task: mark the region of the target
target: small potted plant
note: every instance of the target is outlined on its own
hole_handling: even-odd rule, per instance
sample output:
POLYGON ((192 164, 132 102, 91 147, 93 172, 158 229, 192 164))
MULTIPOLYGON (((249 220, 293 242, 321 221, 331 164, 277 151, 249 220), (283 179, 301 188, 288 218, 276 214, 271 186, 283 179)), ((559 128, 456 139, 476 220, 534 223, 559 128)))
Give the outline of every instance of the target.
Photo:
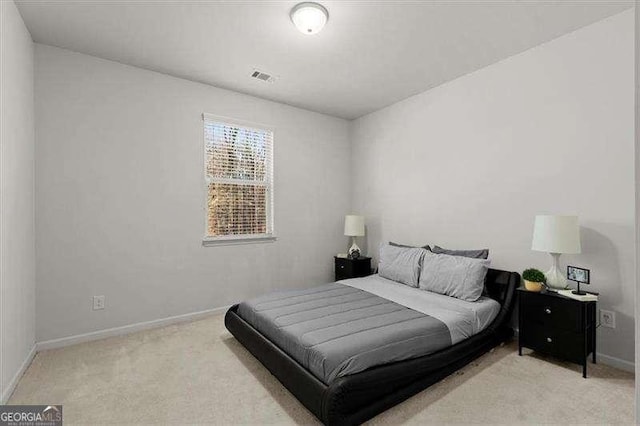
POLYGON ((526 290, 535 292, 539 292, 542 290, 546 280, 544 273, 536 269, 531 268, 525 270, 522 275, 524 282, 526 290))

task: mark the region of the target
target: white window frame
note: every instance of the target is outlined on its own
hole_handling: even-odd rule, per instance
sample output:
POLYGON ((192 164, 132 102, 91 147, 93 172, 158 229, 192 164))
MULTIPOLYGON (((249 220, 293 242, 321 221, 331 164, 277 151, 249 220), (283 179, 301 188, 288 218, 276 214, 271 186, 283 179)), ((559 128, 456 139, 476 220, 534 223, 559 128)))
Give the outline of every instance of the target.
MULTIPOLYGON (((274 242, 277 238, 274 231, 274 161, 275 129, 267 125, 240 120, 227 117, 203 113, 202 116, 202 146, 204 193, 204 229, 203 246, 233 245, 238 244, 267 243, 274 242), (206 135, 205 126, 206 122, 213 122, 225 125, 229 125, 271 133, 271 157, 268 165, 266 191, 267 195, 266 206, 266 220, 268 233, 264 234, 241 234, 218 236, 208 236, 208 186, 210 182, 207 176, 206 135)), ((234 183, 231 179, 229 183, 234 183)))

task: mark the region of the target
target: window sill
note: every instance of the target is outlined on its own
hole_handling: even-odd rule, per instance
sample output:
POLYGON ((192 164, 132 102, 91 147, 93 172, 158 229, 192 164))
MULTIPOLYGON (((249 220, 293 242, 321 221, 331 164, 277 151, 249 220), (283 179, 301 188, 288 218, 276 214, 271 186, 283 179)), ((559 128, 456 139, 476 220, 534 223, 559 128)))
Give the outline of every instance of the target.
POLYGON ((269 243, 275 242, 277 238, 274 236, 262 236, 258 237, 244 237, 222 238, 203 238, 202 245, 205 247, 233 245, 252 244, 269 243))

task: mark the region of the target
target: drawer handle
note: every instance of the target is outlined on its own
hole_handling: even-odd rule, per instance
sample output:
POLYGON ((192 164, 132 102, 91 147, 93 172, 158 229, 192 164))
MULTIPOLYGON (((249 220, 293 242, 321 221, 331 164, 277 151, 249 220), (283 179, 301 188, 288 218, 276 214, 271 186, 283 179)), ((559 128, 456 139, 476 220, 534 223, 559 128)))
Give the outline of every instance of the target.
POLYGON ((340 265, 339 267, 340 269, 344 269, 344 265, 340 265))
POLYGON ((552 343, 552 338, 548 337, 546 339, 548 343, 552 343))
POLYGON ((548 308, 546 308, 545 311, 547 314, 551 314, 551 310, 548 308))

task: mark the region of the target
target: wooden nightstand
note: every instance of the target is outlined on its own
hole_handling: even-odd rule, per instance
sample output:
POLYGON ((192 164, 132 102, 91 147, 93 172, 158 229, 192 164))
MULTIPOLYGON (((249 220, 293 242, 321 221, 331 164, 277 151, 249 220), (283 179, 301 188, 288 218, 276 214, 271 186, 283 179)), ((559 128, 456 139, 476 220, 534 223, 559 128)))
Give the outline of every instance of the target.
POLYGON ((596 301, 585 302, 566 297, 554 292, 530 292, 519 288, 519 355, 522 355, 522 348, 526 347, 542 353, 583 365, 583 377, 587 378, 587 361, 589 354, 592 354, 592 361, 596 364, 596 301))
POLYGON ((363 277, 371 274, 371 257, 362 257, 355 259, 344 258, 335 256, 334 258, 335 262, 335 280, 337 281, 345 279, 363 277))

